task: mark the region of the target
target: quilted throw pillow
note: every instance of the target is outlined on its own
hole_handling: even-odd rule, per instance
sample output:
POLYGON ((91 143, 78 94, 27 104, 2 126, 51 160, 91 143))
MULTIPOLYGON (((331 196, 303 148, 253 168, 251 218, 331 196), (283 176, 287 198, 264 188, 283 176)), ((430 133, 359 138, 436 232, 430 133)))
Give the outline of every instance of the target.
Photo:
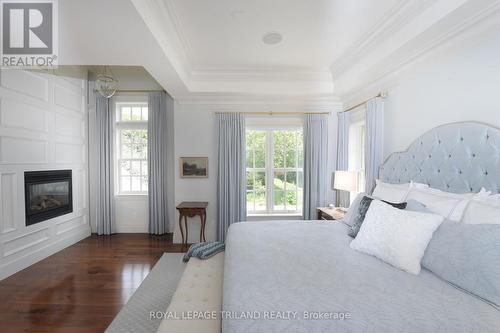
POLYGON ((431 214, 397 209, 376 199, 371 205, 366 215, 366 218, 358 235, 349 245, 353 249, 374 256, 395 267, 412 274, 419 275, 421 268, 421 261, 427 247, 435 231, 443 221, 443 217, 436 214, 431 214))
MULTIPOLYGON (((367 212, 374 198, 368 196, 364 196, 361 200, 358 207, 357 211, 354 216, 352 225, 348 235, 354 238, 356 237, 362 225, 365 218, 367 212)), ((381 200, 384 202, 396 208, 401 209, 405 209, 407 204, 405 203, 393 203, 381 200)))
POLYGON ((480 297, 500 309, 500 224, 469 224, 446 222, 438 228, 429 244, 422 261, 422 266, 443 279, 466 291, 480 297))

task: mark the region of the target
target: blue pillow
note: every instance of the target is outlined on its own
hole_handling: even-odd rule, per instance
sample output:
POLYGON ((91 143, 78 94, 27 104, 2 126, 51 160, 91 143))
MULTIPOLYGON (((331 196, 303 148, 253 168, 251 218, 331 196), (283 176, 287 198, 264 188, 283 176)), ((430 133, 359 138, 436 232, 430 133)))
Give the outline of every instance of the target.
POLYGON ((441 278, 466 291, 477 296, 500 309, 500 225, 482 224, 476 225, 444 222, 434 234, 427 248, 421 265, 441 278))
POLYGON ((347 211, 342 220, 344 223, 351 227, 354 225, 355 221, 355 216, 357 213, 359 206, 360 203, 363 197, 366 196, 366 193, 359 193, 353 201, 349 207, 348 211, 347 211))
POLYGON ((427 206, 417 200, 411 199, 406 202, 406 205, 407 203, 405 210, 411 211, 424 213, 428 213, 432 214, 433 212, 428 209, 427 206))

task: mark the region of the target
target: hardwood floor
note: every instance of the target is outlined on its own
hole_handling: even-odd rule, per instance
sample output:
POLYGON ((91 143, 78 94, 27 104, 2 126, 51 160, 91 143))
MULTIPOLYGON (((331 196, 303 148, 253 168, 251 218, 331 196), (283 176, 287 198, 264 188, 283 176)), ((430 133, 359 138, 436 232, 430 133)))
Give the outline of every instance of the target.
POLYGON ((143 234, 118 234, 110 236, 92 236, 47 258, 0 282, 0 332, 103 332, 121 308, 128 300, 164 252, 181 252, 181 244, 172 244, 172 236, 151 236, 143 234))

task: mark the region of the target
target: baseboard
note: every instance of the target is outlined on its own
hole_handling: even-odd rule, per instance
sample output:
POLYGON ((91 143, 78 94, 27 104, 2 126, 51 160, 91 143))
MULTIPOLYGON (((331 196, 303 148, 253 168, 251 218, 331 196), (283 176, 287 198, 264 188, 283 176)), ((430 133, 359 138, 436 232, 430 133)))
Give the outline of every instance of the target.
POLYGON ((116 232, 119 233, 149 233, 148 227, 146 226, 147 227, 140 225, 117 225, 117 229, 116 232))
POLYGON ((70 236, 63 238, 36 251, 25 255, 0 267, 0 280, 2 280, 56 253, 90 236, 91 233, 89 224, 85 224, 78 232, 70 236))

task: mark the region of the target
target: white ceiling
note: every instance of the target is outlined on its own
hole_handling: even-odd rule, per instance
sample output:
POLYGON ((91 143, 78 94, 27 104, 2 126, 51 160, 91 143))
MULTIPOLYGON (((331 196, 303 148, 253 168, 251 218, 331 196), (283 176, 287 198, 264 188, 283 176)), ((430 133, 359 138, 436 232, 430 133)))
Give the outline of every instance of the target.
POLYGON ((212 0, 208 1, 192 0, 162 0, 169 11, 181 40, 192 69, 196 70, 231 69, 252 69, 319 70, 327 70, 335 58, 390 11, 400 0, 292 0, 212 0), (262 42, 262 37, 266 32, 279 31, 283 36, 283 41, 277 45, 267 45, 262 42))
POLYGON ((142 66, 166 89, 173 95, 183 95, 187 93, 188 89, 169 59, 164 52, 131 2, 122 0, 65 0, 59 2, 59 65, 97 65, 142 66))
POLYGON ((358 91, 360 87, 398 70, 461 32, 500 10, 500 0, 105 0, 67 0, 59 2, 60 65, 102 65, 141 66, 176 99, 203 101, 217 98, 229 101, 273 99, 319 101, 338 101, 337 94, 344 95, 358 91), (262 34, 271 31, 280 31, 284 38, 281 44, 271 46, 261 43, 262 34))

